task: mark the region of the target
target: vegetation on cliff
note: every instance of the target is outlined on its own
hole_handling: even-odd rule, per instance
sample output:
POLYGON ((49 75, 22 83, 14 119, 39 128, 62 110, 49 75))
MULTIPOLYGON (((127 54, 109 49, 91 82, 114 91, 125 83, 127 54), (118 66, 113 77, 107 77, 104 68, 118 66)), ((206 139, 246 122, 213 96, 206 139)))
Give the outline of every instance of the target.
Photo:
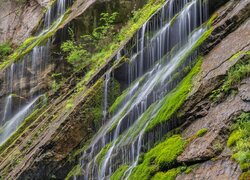
POLYGON ((242 176, 243 180, 244 178, 246 179, 250 177, 249 175, 250 167, 250 141, 249 143, 250 135, 250 113, 242 113, 236 120, 236 121, 231 128, 231 134, 228 139, 227 144, 233 151, 232 159, 233 159, 238 162, 242 171, 244 172, 242 176))
POLYGON ((233 56, 230 60, 233 61, 241 56, 245 56, 243 58, 232 67, 228 70, 226 78, 225 77, 223 81, 221 87, 213 91, 211 97, 210 95, 210 99, 214 101, 214 102, 218 102, 230 94, 238 93, 237 92, 237 85, 244 79, 248 77, 250 77, 250 52, 240 52, 233 56))
POLYGON ((180 135, 175 135, 171 137, 160 143, 153 148, 148 152, 146 154, 142 155, 141 162, 135 168, 132 172, 130 179, 149 179, 153 177, 156 172, 163 171, 168 169, 175 164, 175 161, 178 155, 180 155, 184 149, 185 145, 185 142, 180 135))

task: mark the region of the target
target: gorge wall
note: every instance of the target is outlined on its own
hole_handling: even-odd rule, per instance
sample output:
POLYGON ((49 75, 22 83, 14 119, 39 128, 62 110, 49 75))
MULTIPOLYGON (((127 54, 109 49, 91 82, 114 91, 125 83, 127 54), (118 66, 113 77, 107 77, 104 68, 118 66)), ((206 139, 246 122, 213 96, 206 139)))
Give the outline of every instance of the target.
MULTIPOLYGON (((154 1, 83 1, 78 0, 69 4, 62 14, 65 18, 55 27, 45 32, 45 43, 36 44, 29 53, 34 54, 34 49, 44 47, 49 42, 49 55, 39 55, 49 62, 35 77, 27 64, 27 72, 22 81, 17 75, 13 88, 9 87, 9 78, 4 82, 4 72, 11 72, 11 63, 1 70, 1 107, 5 107, 3 102, 11 95, 14 111, 18 104, 30 105, 26 102, 30 94, 36 94, 30 99, 43 97, 23 119, 19 126, 0 145, 0 179, 200 179, 250 179, 249 140, 248 126, 250 119, 250 5, 249 0, 207 1, 190 1, 186 0, 154 1), (86 69, 75 70, 65 61, 65 56, 60 49, 60 45, 69 38, 68 29, 71 28, 78 39, 82 34, 90 33, 97 26, 102 12, 118 12, 118 18, 114 23, 114 27, 126 35, 114 48, 108 49, 109 53, 94 57, 93 65, 86 69), (51 87, 56 73, 62 74, 63 79, 58 88, 51 87), (139 16, 130 21, 134 11, 140 12, 139 16), (19 88, 19 82, 27 87, 19 88), (122 28, 128 26, 129 32, 122 28)), ((16 1, 6 1, 0 5, 5 8, 0 17, 4 17, 0 24, 1 31, 0 42, 9 40, 16 44, 20 44, 31 35, 36 36, 45 21, 43 8, 49 6, 49 1, 29 1, 21 3, 23 7, 18 13, 11 12, 18 6, 16 1), (22 18, 30 15, 34 20, 22 18)), ((28 56, 18 58, 17 63, 22 64, 28 56)), ((0 114, 4 116, 4 108, 2 108, 0 114)), ((4 131, 0 128, 0 139, 4 131)), ((2 122, 3 130, 6 126, 2 122)))

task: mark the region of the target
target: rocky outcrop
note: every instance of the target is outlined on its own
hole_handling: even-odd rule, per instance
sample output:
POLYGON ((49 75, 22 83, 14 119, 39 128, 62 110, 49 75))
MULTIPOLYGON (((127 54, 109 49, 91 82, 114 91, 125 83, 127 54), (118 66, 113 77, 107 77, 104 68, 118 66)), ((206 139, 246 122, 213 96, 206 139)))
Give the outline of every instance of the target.
MULTIPOLYGON (((185 114, 188 121, 183 126, 183 132, 182 134, 184 138, 191 139, 184 151, 176 160, 180 163, 184 163, 188 165, 199 163, 189 174, 184 173, 178 176, 177 179, 238 179, 242 172, 241 171, 238 164, 230 159, 231 153, 226 146, 230 127, 234 119, 243 112, 250 112, 249 93, 250 88, 249 78, 242 80, 235 89, 238 91, 237 95, 232 95, 228 96, 218 103, 212 102, 209 97, 214 89, 218 88, 222 83, 230 68, 236 64, 239 60, 243 61, 248 59, 244 57, 244 52, 250 52, 250 21, 248 18, 237 30, 231 33, 224 38, 219 40, 221 42, 213 48, 204 58, 202 66, 202 71, 199 82, 196 82, 194 90, 182 109, 180 114, 185 114), (207 129, 207 132, 204 136, 193 138, 198 131, 203 128, 207 129)), ((241 19, 242 13, 236 13, 239 12, 244 12, 249 15, 249 2, 242 1, 224 17, 227 19, 221 21, 215 26, 221 28, 218 24, 221 25, 226 22, 232 22, 229 17, 236 16, 232 19, 241 19)), ((213 35, 218 36, 214 33, 210 39, 213 39, 213 35)), ((220 33, 223 37, 224 31, 220 33)), ((231 2, 226 7, 228 8, 231 2)))
POLYGON ((0 17, 0 43, 2 42, 9 41, 13 42, 15 44, 19 44, 29 37, 36 29, 38 26, 43 17, 45 7, 47 6, 50 0, 35 0, 25 1, 11 0, 7 0, 5 1, 0 1, 0 10, 1 8, 0 17))

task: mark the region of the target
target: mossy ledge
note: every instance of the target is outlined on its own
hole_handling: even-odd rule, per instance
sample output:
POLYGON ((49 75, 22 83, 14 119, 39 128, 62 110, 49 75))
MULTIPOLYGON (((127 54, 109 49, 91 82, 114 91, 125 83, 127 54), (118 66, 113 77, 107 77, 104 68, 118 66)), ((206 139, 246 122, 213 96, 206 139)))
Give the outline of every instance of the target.
POLYGON ((188 95, 192 88, 192 85, 193 77, 199 73, 202 61, 202 58, 200 57, 195 65, 190 72, 180 83, 177 87, 173 90, 164 98, 162 107, 160 109, 157 114, 150 122, 146 130, 146 132, 153 131, 154 127, 159 125, 167 121, 174 115, 184 102, 188 96, 188 95))
POLYGON ((130 176, 129 179, 149 179, 153 177, 157 172, 161 171, 165 171, 169 169, 176 163, 176 159, 178 155, 180 155, 183 151, 185 147, 185 140, 179 135, 173 135, 173 136, 160 143, 157 145, 144 155, 142 157, 142 161, 139 165, 135 167, 130 176))

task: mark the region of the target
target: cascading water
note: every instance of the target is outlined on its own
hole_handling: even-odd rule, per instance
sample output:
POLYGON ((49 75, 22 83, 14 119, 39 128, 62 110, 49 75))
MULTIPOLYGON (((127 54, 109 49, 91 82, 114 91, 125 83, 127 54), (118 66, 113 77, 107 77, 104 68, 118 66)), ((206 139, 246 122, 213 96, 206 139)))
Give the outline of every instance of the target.
POLYGON ((110 76, 110 71, 106 74, 105 87, 104 118, 107 119, 104 124, 98 132, 81 158, 81 164, 83 171, 83 179, 108 179, 110 176, 120 165, 125 164, 130 165, 123 175, 123 179, 128 179, 134 167, 137 165, 142 145, 146 143, 142 141, 146 129, 152 118, 156 116, 162 106, 164 97, 172 90, 173 90, 186 74, 181 75, 174 79, 175 74, 183 70, 188 66, 193 67, 198 52, 194 50, 196 44, 205 33, 207 29, 203 24, 207 19, 207 8, 206 1, 198 0, 168 0, 165 5, 148 20, 137 33, 135 37, 135 47, 122 50, 124 56, 129 59, 128 68, 128 87, 122 94, 122 99, 108 117, 107 112, 107 86, 110 76))
MULTIPOLYGON (((40 83, 41 83, 43 79, 46 74, 46 70, 50 67, 49 59, 50 55, 50 49, 51 39, 48 39, 47 44, 40 46, 35 46, 31 52, 25 56, 23 60, 12 64, 5 72, 5 78, 4 83, 6 88, 3 96, 6 96, 4 105, 0 107, 0 111, 2 116, 0 119, 0 125, 1 129, 0 134, 0 144, 2 144, 18 127, 26 117, 30 114, 37 103, 41 98, 43 93, 43 89, 40 83)), ((37 39, 42 35, 50 31, 54 23, 59 24, 62 19, 67 7, 72 3, 71 0, 58 0, 55 4, 48 8, 44 18, 44 24, 43 29, 39 33, 36 38, 37 39)))

